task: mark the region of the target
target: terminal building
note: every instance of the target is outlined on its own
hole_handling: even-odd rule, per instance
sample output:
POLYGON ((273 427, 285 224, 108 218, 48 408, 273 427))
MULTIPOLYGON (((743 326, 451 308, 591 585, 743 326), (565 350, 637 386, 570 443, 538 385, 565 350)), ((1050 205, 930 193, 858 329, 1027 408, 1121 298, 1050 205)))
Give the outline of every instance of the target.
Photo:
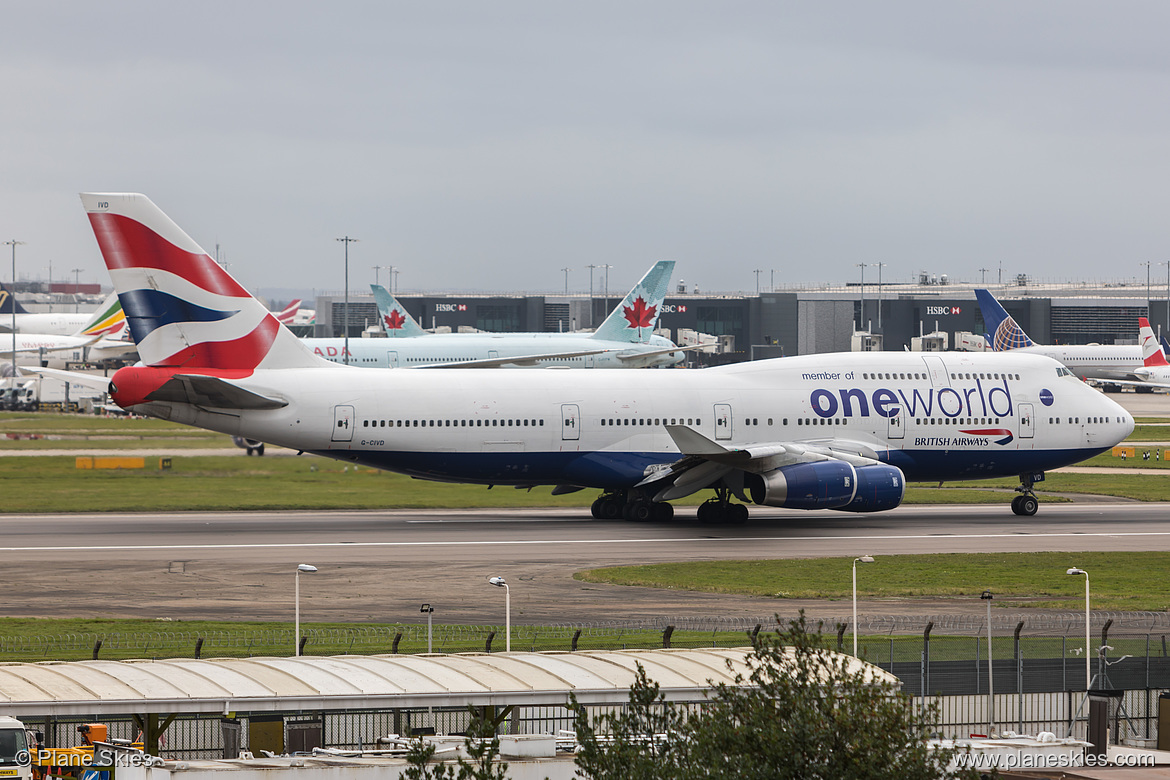
MULTIPOLYGON (((973 292, 978 284, 956 283, 922 274, 918 283, 856 284, 779 288, 751 294, 741 292, 713 293, 688 290, 682 283, 666 299, 659 324, 662 333, 679 342, 681 330, 717 336, 721 353, 715 362, 855 350, 931 350, 964 348, 963 334, 984 335, 985 327, 973 292)), ((1148 315, 1156 333, 1170 330, 1170 307, 1166 295, 1143 285, 1033 284, 1021 276, 1009 284, 986 286, 1035 342, 1047 344, 1137 344, 1138 317, 1148 315)), ((472 329, 495 332, 554 332, 594 328, 621 299, 621 295, 426 293, 397 293, 397 297, 424 328, 455 331, 472 329)), ((315 337, 343 336, 360 337, 365 329, 377 326, 378 316, 372 296, 351 293, 347 308, 342 294, 318 296, 315 337)))

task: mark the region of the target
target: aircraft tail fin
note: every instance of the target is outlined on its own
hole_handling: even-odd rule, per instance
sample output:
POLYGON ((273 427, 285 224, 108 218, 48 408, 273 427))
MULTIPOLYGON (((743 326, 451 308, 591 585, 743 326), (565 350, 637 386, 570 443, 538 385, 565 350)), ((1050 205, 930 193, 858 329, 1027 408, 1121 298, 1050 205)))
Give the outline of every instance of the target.
POLYGON ((112 292, 106 297, 86 323, 73 335, 83 337, 90 337, 117 338, 127 327, 126 319, 116 292, 112 292))
POLYGON ((1005 351, 1034 345, 1034 343, 987 289, 976 289, 975 293, 989 335, 989 344, 994 351, 1005 351))
POLYGON ((5 314, 10 315, 14 313, 19 314, 28 314, 27 310, 22 306, 11 291, 2 283, 0 283, 0 314, 5 314))
POLYGON ((302 302, 302 299, 295 299, 287 306, 279 312, 273 314, 279 322, 286 326, 291 326, 302 302))
POLYGON ((1143 363, 1145 367, 1165 366, 1169 365, 1158 338, 1155 336, 1147 318, 1139 317, 1139 341, 1142 347, 1143 363))
POLYGON ((426 331, 414 320, 397 299, 382 286, 377 284, 371 284, 371 289, 374 295, 383 328, 389 338, 412 337, 428 335, 426 331))
POLYGON ((146 196, 132 193, 81 193, 81 197, 122 306, 141 360, 148 366, 181 368, 186 371, 209 370, 250 372, 258 368, 294 368, 327 364, 318 358, 287 329, 146 196))
POLYGON ((657 324, 676 261, 669 260, 657 262, 600 325, 592 337, 601 340, 619 341, 633 343, 646 343, 657 324))

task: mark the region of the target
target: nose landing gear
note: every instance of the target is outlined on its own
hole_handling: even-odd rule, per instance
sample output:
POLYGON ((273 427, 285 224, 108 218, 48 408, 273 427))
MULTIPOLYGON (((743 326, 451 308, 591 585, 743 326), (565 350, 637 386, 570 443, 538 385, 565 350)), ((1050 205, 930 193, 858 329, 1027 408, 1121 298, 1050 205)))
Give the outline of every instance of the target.
POLYGON ((1012 512, 1020 516, 1034 516, 1038 510, 1038 500, 1033 489, 1035 482, 1044 481, 1044 472, 1025 474, 1020 476, 1021 484, 1015 489, 1022 494, 1015 497, 1011 503, 1012 512))

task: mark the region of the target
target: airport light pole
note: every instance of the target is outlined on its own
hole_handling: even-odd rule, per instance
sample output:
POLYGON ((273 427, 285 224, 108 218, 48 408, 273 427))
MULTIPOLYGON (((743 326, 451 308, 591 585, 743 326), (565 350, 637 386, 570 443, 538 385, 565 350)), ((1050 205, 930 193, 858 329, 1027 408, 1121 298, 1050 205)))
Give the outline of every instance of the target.
POLYGON ((1066 571, 1067 575, 1085 575, 1085 637, 1086 641, 1085 650, 1086 686, 1086 691, 1090 690, 1091 682, 1090 623, 1090 586, 1089 577, 1087 571, 1076 567, 1070 568, 1066 571))
POLYGON ((865 329, 865 310, 864 312, 865 296, 864 271, 868 263, 856 263, 855 266, 861 268, 861 284, 860 307, 860 319, 859 328, 863 330, 865 329))
POLYGON ((853 560, 852 573, 853 634, 853 654, 855 658, 858 657, 858 637, 857 614, 857 562, 870 563, 874 562, 874 558, 868 555, 864 555, 853 560))
POLYGON ((878 268, 878 285, 877 304, 878 312, 877 316, 878 322, 878 332, 882 333, 882 269, 888 264, 879 262, 871 264, 878 268))
POLYGON ((300 656, 300 618, 299 595, 299 577, 302 572, 310 573, 318 571, 316 567, 308 564, 298 564, 295 576, 295 628, 294 632, 295 656, 300 656))
POLYGON ((759 283, 760 273, 762 273, 762 269, 754 269, 756 288, 756 295, 759 296, 760 292, 760 287, 759 283))
POLYGON ((388 269, 392 269, 392 266, 386 266, 376 265, 371 267, 375 272, 375 283, 376 285, 380 284, 379 278, 379 274, 380 270, 388 269))
POLYGON ((572 269, 567 267, 565 268, 559 269, 565 273, 565 295, 568 295, 569 289, 569 273, 572 269))
POLYGON ((13 239, 5 242, 3 244, 11 246, 12 268, 12 288, 11 293, 12 299, 11 303, 12 311, 12 385, 14 388, 17 374, 17 349, 16 306, 15 293, 16 295, 16 273, 15 258, 16 246, 25 244, 26 242, 13 239))
POLYGON ((604 280, 604 288, 605 314, 607 317, 609 313, 608 304, 608 272, 613 266, 609 264, 603 264, 597 267, 605 269, 604 280))
POLYGON ((989 590, 985 590, 981 595, 981 599, 986 601, 987 607, 988 679, 988 737, 992 736, 995 730, 994 700, 993 685, 992 640, 991 617, 991 603, 993 596, 989 590))
POLYGON ((344 342, 345 364, 349 365, 350 359, 348 346, 349 340, 349 307, 348 284, 348 249, 349 243, 357 242, 358 239, 347 236, 334 240, 344 242, 345 250, 344 283, 345 283, 343 316, 344 318, 344 342))
POLYGON ((428 622, 428 654, 432 653, 432 646, 433 629, 432 618, 434 610, 433 606, 428 603, 421 605, 420 612, 427 614, 428 622))
POLYGON ((1166 305, 1167 311, 1167 328, 1170 329, 1170 261, 1165 261, 1158 264, 1167 266, 1167 301, 1166 305))
MULTIPOLYGON (((595 264, 590 264, 586 266, 589 270, 590 274, 589 289, 589 299, 590 303, 589 318, 589 327, 592 328, 594 320, 593 303, 593 292, 594 294, 593 277, 594 269, 598 268, 599 266, 595 264)), ((1168 278, 1170 278, 1170 271, 1168 271, 1168 278)))
POLYGON ((1149 314, 1149 306, 1151 294, 1151 271, 1152 261, 1148 261, 1138 264, 1143 265, 1147 268, 1147 317, 1149 314))
POLYGON ((491 585, 504 588, 506 595, 506 652, 510 652, 510 589, 503 577, 493 576, 488 580, 491 585))

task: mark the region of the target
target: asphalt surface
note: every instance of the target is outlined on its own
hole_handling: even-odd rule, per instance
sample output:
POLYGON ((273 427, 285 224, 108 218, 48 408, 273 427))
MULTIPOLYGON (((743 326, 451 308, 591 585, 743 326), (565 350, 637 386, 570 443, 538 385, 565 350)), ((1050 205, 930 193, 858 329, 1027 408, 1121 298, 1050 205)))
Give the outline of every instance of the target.
MULTIPOLYGON (((416 621, 422 602, 434 604, 438 621, 464 623, 503 623, 503 593, 486 582, 490 576, 505 576, 510 585, 514 623, 597 622, 667 616, 767 617, 777 612, 793 616, 801 607, 818 616, 846 615, 852 606, 846 601, 808 602, 589 584, 573 580, 573 572, 592 567, 673 561, 875 555, 950 552, 1070 551, 1069 566, 1077 565, 1077 550, 1170 550, 1170 515, 1164 506, 1131 502, 1045 505, 1033 519, 1014 515, 1004 506, 906 507, 875 515, 754 508, 748 525, 733 527, 696 525, 692 510, 665 524, 595 521, 580 510, 217 513, 93 515, 12 515, 0 519, 4 542, 0 552, 9 585, 0 613, 15 616, 125 617, 288 620, 291 613, 294 569, 299 562, 317 565, 319 572, 301 577, 303 621, 416 621)), ((984 607, 978 599, 868 601, 866 611, 884 614, 980 613, 984 607)))

